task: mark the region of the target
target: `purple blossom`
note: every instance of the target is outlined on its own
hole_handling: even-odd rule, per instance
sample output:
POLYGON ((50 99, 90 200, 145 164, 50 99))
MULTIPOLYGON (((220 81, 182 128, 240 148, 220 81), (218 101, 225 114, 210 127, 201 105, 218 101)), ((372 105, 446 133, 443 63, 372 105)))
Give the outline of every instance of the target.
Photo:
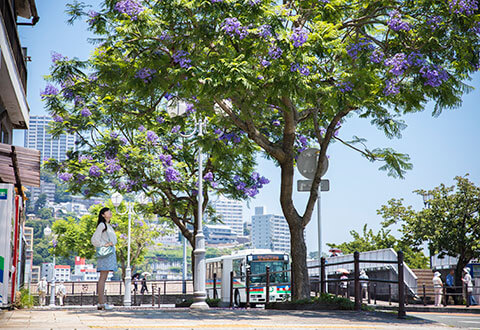
POLYGON ((268 54, 271 59, 277 59, 281 57, 283 53, 283 51, 282 49, 278 47, 273 46, 269 48, 268 54))
POLYGON ((191 114, 195 112, 195 110, 194 105, 190 103, 186 103, 186 112, 187 114, 191 114))
POLYGON ((54 239, 52 241, 52 246, 55 248, 57 245, 57 241, 58 240, 54 239))
POLYGON ((464 14, 468 16, 472 15, 478 8, 478 1, 476 0, 448 0, 449 7, 451 12, 458 14, 464 14))
POLYGON ((232 37, 238 36, 240 40, 244 39, 249 33, 247 27, 243 26, 237 18, 226 18, 223 23, 221 27, 222 30, 228 35, 232 37))
POLYGON ((84 156, 86 155, 80 155, 79 158, 79 162, 88 161, 93 159, 92 156, 88 155, 84 156))
POLYGON ((273 120, 272 123, 272 125, 277 127, 281 125, 280 121, 278 120, 273 120))
POLYGON ((476 22, 474 26, 472 27, 472 31, 476 33, 476 34, 480 34, 480 22, 476 22))
POLYGON ((212 4, 213 3, 223 2, 223 0, 210 0, 212 4))
POLYGON ((262 59, 260 63, 262 66, 266 68, 267 67, 271 65, 271 62, 265 59, 262 59))
POLYGON ((207 181, 212 182, 214 178, 213 175, 213 173, 212 172, 208 172, 204 175, 203 179, 207 181))
POLYGON ((171 131, 172 133, 176 133, 180 131, 180 125, 177 125, 173 127, 171 131))
POLYGON ((106 166, 105 171, 110 174, 112 174, 117 172, 122 169, 117 158, 112 158, 114 159, 106 159, 104 162, 106 166))
POLYGON ((150 131, 147 131, 147 141, 153 144, 156 144, 158 139, 158 137, 156 133, 152 131, 148 130, 150 131))
POLYGON ((403 30, 408 32, 411 28, 409 24, 401 19, 402 17, 401 13, 397 10, 393 10, 389 15, 390 19, 387 24, 390 29, 397 32, 403 30))
POLYGON ((344 93, 349 92, 353 90, 353 84, 351 82, 347 81, 343 82, 342 82, 338 84, 337 83, 337 88, 338 86, 340 92, 344 93))
POLYGON ((57 88, 50 84, 47 84, 45 88, 45 90, 40 93, 41 98, 43 99, 57 95, 58 95, 58 91, 59 92, 57 88))
POLYGON ((128 140, 124 137, 122 136, 120 139, 120 140, 122 144, 122 145, 126 145, 128 142, 128 140))
POLYGON ((168 31, 164 31, 157 37, 161 40, 164 41, 170 41, 172 40, 171 36, 170 36, 168 31))
POLYGON ((181 68, 189 68, 191 67, 190 62, 191 64, 191 61, 187 56, 191 55, 188 52, 181 50, 174 53, 173 56, 174 63, 175 63, 179 64, 181 68))
POLYGON ((140 79, 145 83, 149 83, 153 78, 157 70, 148 68, 143 68, 139 70, 138 70, 135 75, 135 78, 139 78, 140 79))
POLYGON ((299 68, 301 66, 297 63, 291 63, 290 71, 292 72, 296 72, 299 68))
POLYGON ((370 57, 370 61, 374 63, 378 63, 382 62, 382 61, 384 57, 384 53, 381 51, 377 49, 375 50, 374 50, 370 57))
POLYGON ((399 76, 403 74, 405 70, 408 66, 408 63, 406 59, 406 55, 403 53, 397 53, 392 57, 385 60, 384 63, 387 66, 391 66, 389 72, 396 76, 399 76))
POLYGON ((262 0, 249 0, 249 4, 252 6, 254 6, 260 3, 261 3, 262 0))
POLYGON ((398 81, 395 79, 391 79, 393 80, 387 80, 385 89, 383 91, 386 96, 399 94, 400 90, 398 85, 398 81))
POLYGON ((165 122, 165 121, 164 117, 160 116, 159 115, 156 119, 157 122, 161 124, 165 122))
POLYGON ((263 24, 265 25, 261 25, 258 29, 259 31, 259 35, 263 38, 268 40, 272 35, 271 26, 267 24, 263 24))
POLYGON ((293 43, 294 47, 300 47, 307 41, 308 37, 308 33, 304 30, 300 28, 295 28, 293 32, 290 37, 290 40, 294 42, 293 43))
POLYGON ((66 172, 59 174, 59 179, 60 179, 65 182, 69 181, 74 176, 70 173, 66 172))
POLYGON ((81 111, 81 115, 84 117, 90 117, 88 116, 92 115, 91 111, 87 108, 83 108, 81 111))
POLYGON ((140 132, 144 132, 145 131, 145 127, 142 125, 140 125, 138 129, 140 132))
POLYGON ((298 136, 298 140, 302 146, 306 146, 308 144, 308 140, 306 136, 300 135, 298 136))
POLYGON ((133 0, 122 0, 117 2, 114 8, 119 12, 123 14, 130 16, 132 20, 137 20, 140 13, 144 11, 144 9, 142 5, 133 0))
POLYGON ((51 59, 54 64, 57 64, 58 61, 61 61, 67 58, 65 57, 59 53, 54 51, 53 51, 51 55, 51 59))
POLYGON ((64 121, 64 120, 61 116, 57 115, 53 117, 53 120, 56 122, 60 123, 64 121))
POLYGON ((163 166, 172 166, 172 156, 170 155, 159 154, 158 159, 162 162, 163 166))
POLYGON ((127 239, 127 235, 125 234, 120 234, 120 238, 123 239, 127 239))
POLYGON ((96 23, 96 22, 98 19, 99 13, 95 11, 91 10, 88 13, 89 20, 88 18, 87 23, 91 26, 96 23))
POLYGON ((307 76, 310 74, 310 71, 307 66, 303 66, 299 71, 302 75, 307 76))
POLYGON ((119 133, 115 131, 111 131, 113 132, 110 132, 110 138, 115 139, 119 136, 119 133))
POLYGON ((165 97, 167 100, 171 100, 173 97, 174 96, 169 93, 167 91, 165 94, 165 97))
POLYGON ((92 165, 89 170, 89 175, 93 177, 100 177, 101 175, 101 171, 99 167, 95 165, 92 165))
POLYGON ((165 180, 168 182, 180 182, 181 180, 180 173, 174 168, 170 166, 165 169, 165 180))
POLYGON ((414 51, 407 56, 407 62, 409 66, 421 66, 425 64, 425 61, 422 54, 414 51))
POLYGON ((449 79, 449 75, 444 69, 439 66, 434 65, 430 66, 429 66, 424 65, 420 70, 422 77, 426 79, 425 85, 428 85, 434 87, 438 87, 444 82, 449 79))
POLYGON ((371 40, 362 37, 358 39, 355 43, 350 44, 347 48, 347 54, 353 59, 357 59, 359 52, 366 50, 368 51, 374 49, 374 47, 371 43, 371 40))
POLYGON ((427 20, 426 22, 430 27, 434 32, 442 22, 443 22, 442 17, 438 16, 433 16, 433 17, 427 20))

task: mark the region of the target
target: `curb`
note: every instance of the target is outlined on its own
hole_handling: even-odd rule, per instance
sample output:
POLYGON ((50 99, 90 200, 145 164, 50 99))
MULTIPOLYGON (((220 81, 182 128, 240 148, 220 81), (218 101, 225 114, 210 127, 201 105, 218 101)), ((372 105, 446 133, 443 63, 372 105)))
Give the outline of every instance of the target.
MULTIPOLYGON (((480 314, 480 308, 455 307, 444 308, 440 307, 436 307, 418 306, 419 307, 406 306, 405 308, 406 312, 410 312, 443 313, 461 313, 476 314, 480 314)), ((391 306, 376 306, 368 305, 373 308, 377 311, 397 311, 399 307, 391 306)))

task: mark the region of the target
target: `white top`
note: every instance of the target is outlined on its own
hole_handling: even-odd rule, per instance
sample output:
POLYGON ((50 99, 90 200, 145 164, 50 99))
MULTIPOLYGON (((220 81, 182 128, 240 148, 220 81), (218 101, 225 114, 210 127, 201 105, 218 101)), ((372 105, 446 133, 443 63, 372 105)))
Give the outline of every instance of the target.
POLYGON ((468 273, 466 273, 462 279, 462 280, 466 285, 467 283, 467 290, 468 292, 472 292, 473 290, 473 284, 471 275, 468 273))
POLYGON ((442 281, 440 277, 438 276, 434 276, 432 280, 433 284, 435 288, 438 288, 443 286, 442 283, 442 281))
POLYGON ((117 238, 115 232, 113 228, 110 224, 107 224, 107 231, 102 231, 105 229, 105 225, 101 222, 97 227, 97 228, 91 239, 91 243, 96 247, 100 247, 104 246, 109 242, 111 242, 115 245, 117 242, 117 238))
POLYGON ((56 287, 56 295, 64 295, 65 297, 66 293, 66 287, 64 285, 60 284, 56 287))
POLYGON ((45 280, 43 280, 38 283, 38 291, 41 292, 46 292, 47 290, 47 281, 45 280))

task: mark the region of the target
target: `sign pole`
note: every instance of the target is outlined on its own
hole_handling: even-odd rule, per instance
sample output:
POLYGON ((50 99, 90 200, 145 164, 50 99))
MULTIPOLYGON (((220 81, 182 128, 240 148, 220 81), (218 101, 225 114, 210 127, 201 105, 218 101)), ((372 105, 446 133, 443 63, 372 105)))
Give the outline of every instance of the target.
POLYGON ((318 259, 320 265, 322 247, 321 224, 321 190, 320 188, 318 194, 317 207, 318 227, 318 259))

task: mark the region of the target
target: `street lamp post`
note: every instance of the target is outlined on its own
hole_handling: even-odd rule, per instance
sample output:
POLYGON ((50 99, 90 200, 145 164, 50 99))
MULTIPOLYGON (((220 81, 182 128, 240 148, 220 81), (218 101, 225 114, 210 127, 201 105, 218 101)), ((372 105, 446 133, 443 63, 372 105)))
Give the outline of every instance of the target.
POLYGON ((111 196, 112 203, 116 209, 117 214, 122 215, 126 214, 128 211, 128 223, 127 256, 127 266, 125 274, 125 285, 124 302, 124 306, 131 306, 131 267, 130 263, 131 247, 131 218, 133 210, 133 203, 129 202, 125 202, 127 207, 126 211, 122 213, 118 212, 117 208, 121 203, 123 199, 123 196, 117 192, 111 196))
MULTIPOLYGON (((55 250, 54 250, 53 255, 52 272, 52 276, 50 290, 50 302, 49 307, 55 307, 55 266, 56 262, 55 255, 55 250)), ((47 226, 44 230, 44 235, 49 238, 52 234, 52 230, 47 226)), ((55 248, 55 236, 53 236, 52 239, 52 244, 54 244, 54 248, 55 248)))
MULTIPOLYGON (((203 202, 203 182, 202 165, 203 161, 202 156, 202 149, 199 143, 198 148, 198 205, 197 209, 198 221, 197 230, 195 236, 194 263, 194 301, 191 306, 192 309, 208 309, 209 307, 206 301, 206 288, 205 283, 206 279, 205 242, 205 237, 203 231, 203 212, 202 208, 203 202)), ((201 120, 195 118, 195 124, 194 131, 190 134, 185 134, 179 133, 180 137, 189 138, 198 133, 198 137, 202 137, 204 128, 206 127, 207 119, 201 120)), ((170 109, 169 114, 172 116, 176 116, 181 115, 186 112, 186 107, 181 103, 180 103, 170 109)))
MULTIPOLYGON (((431 206, 430 202, 433 198, 433 195, 429 193, 425 193, 421 196, 423 196, 424 207, 428 208, 429 210, 431 206)), ((432 250, 430 244, 430 240, 429 238, 428 243, 429 257, 430 267, 432 270, 432 250)))

